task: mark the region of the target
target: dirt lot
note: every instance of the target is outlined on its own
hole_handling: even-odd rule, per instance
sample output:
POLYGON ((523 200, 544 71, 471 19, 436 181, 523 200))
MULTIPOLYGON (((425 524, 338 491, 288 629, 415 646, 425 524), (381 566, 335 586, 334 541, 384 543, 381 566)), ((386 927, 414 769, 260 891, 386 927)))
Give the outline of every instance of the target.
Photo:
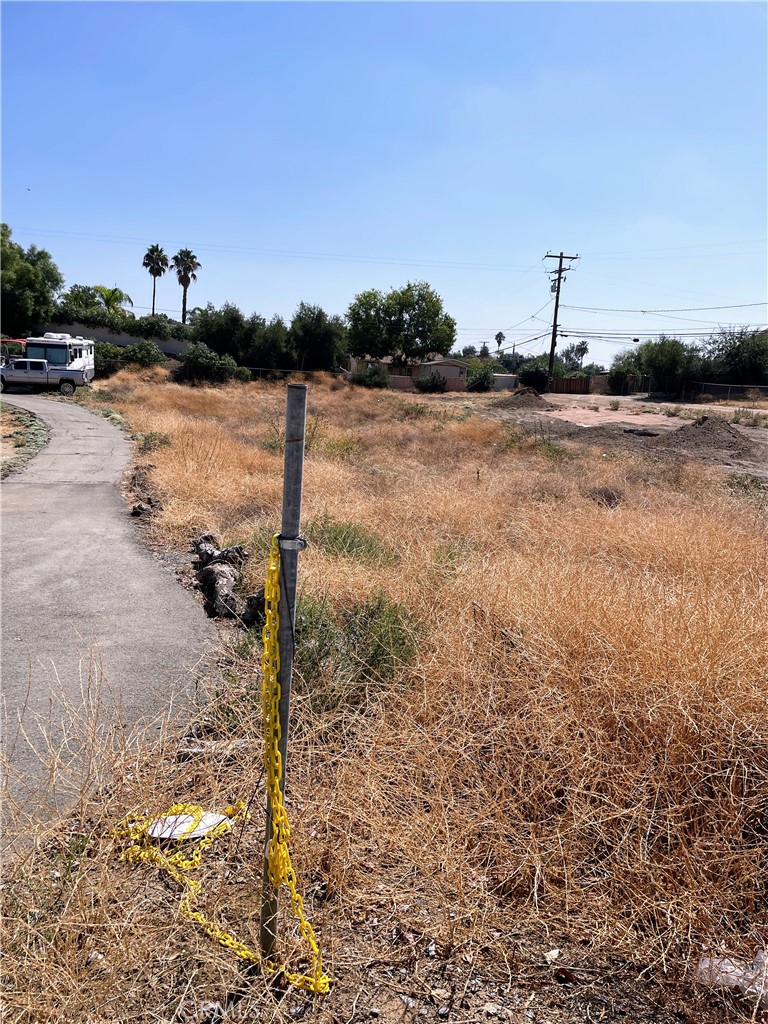
MULTIPOLYGON (((465 393, 440 396, 439 400, 455 411, 470 412, 511 423, 526 431, 562 443, 610 449, 623 448, 656 461, 693 460, 721 468, 730 473, 752 475, 768 482, 768 426, 749 426, 731 421, 738 407, 706 404, 682 405, 651 400, 644 396, 615 398, 603 395, 539 395, 527 389, 506 394, 469 395, 465 393)), ((759 418, 766 417, 766 410, 753 410, 759 418)))

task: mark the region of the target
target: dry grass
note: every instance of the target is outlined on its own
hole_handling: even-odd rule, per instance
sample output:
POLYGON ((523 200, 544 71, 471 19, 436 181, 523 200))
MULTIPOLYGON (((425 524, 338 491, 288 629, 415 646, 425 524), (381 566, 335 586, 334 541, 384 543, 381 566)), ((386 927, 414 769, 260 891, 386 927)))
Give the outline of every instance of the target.
MULTIPOLYGON (((768 652, 766 507, 727 491, 718 473, 694 465, 651 468, 628 454, 597 460, 517 435, 497 422, 452 414, 450 404, 333 387, 327 380, 311 386, 303 517, 319 538, 301 559, 303 601, 322 602, 340 631, 347 613, 381 592, 409 614, 419 633, 417 656, 401 665, 392 684, 357 683, 353 702, 337 687, 330 705, 319 713, 311 693, 329 664, 299 659, 288 789, 302 884, 337 986, 313 1019, 366 1020, 369 1008, 404 995, 433 1016, 442 1000, 455 1020, 478 1020, 489 998, 526 1021, 523 996, 552 978, 542 952, 561 945, 574 969, 627 962, 651 977, 684 982, 699 954, 716 945, 750 957, 768 936, 768 755, 765 674, 768 652), (622 496, 612 510, 589 498, 601 486, 622 496)), ((284 1019, 309 1009, 303 995, 273 1003, 260 981, 246 984, 236 962, 176 916, 174 895, 150 870, 129 870, 117 861, 109 828, 127 812, 191 798, 215 809, 255 795, 253 822, 207 862, 206 910, 256 944, 260 882, 261 802, 256 687, 257 643, 246 634, 229 644, 223 682, 200 718, 207 736, 243 740, 236 762, 219 748, 186 762, 175 761, 172 743, 150 759, 115 743, 100 753, 114 782, 61 830, 39 836, 6 870, 6 1020, 173 1020, 183 1006, 231 997, 228 1019, 284 1019)), ((267 538, 280 522, 284 386, 191 389, 121 373, 107 382, 109 406, 123 414, 134 432, 171 439, 142 457, 164 506, 150 527, 154 541, 183 547, 204 528, 251 549, 245 589, 263 581, 267 538)), ((698 1021, 725 1021, 740 1011, 677 994, 698 1021)), ((571 1018, 552 1008, 542 1020, 598 1020, 586 994, 571 1018)), ((29 833, 30 821, 21 819, 9 832, 29 833)), ((306 630, 308 650, 323 638, 306 630)))

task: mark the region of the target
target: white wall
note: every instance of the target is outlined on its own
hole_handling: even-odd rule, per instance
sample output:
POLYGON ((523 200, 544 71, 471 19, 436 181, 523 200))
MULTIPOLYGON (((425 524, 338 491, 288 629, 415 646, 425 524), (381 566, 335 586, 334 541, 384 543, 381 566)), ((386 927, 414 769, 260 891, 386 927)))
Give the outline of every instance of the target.
MULTIPOLYGON (((44 331, 55 333, 69 333, 74 337, 79 335, 86 339, 91 339, 102 342, 108 342, 117 346, 126 347, 145 339, 134 337, 124 332, 112 333, 105 327, 92 328, 76 323, 66 325, 50 325, 44 331)), ((166 356, 175 356, 186 351, 190 343, 186 341, 172 338, 165 340, 150 338, 166 356)))

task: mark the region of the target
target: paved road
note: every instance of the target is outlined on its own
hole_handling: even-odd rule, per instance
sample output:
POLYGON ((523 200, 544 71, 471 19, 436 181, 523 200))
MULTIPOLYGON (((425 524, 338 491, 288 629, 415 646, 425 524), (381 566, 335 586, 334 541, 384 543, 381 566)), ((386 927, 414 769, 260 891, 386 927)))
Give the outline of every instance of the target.
MULTIPOLYGON (((2 484, 2 721, 11 792, 20 799, 26 786, 38 787, 47 773, 35 751, 63 741, 62 722, 74 716, 80 720, 79 733, 96 712, 102 728, 129 728, 189 701, 202 660, 215 644, 216 629, 193 598, 178 585, 172 573, 142 546, 118 488, 130 459, 132 447, 115 426, 73 403, 4 393, 2 400, 34 412, 52 428, 50 443, 21 471, 8 477, 2 484)), ((77 739, 64 754, 64 762, 74 757, 75 775, 86 770, 77 739)), ((58 773, 56 803, 69 803, 67 771, 58 773)))

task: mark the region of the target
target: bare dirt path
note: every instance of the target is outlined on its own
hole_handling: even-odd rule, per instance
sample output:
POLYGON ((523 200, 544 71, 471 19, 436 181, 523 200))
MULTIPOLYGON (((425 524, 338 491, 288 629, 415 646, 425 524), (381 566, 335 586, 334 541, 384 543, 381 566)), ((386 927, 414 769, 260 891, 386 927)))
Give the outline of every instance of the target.
MULTIPOLYGON (((45 747, 60 745, 68 719, 74 718, 81 735, 97 715, 104 728, 132 729, 177 705, 188 703, 199 670, 216 643, 216 629, 192 596, 179 587, 172 573, 141 545, 118 486, 131 457, 132 446, 114 425, 73 403, 47 397, 4 396, 3 400, 35 413, 51 427, 50 443, 22 470, 8 477, 2 484, 2 717, 4 753, 10 765, 7 782, 16 796, 27 786, 33 791, 46 776, 45 747)), ((71 759, 80 773, 86 770, 77 739, 63 754, 62 765, 71 759)), ((66 804, 70 794, 56 794, 66 804)))

